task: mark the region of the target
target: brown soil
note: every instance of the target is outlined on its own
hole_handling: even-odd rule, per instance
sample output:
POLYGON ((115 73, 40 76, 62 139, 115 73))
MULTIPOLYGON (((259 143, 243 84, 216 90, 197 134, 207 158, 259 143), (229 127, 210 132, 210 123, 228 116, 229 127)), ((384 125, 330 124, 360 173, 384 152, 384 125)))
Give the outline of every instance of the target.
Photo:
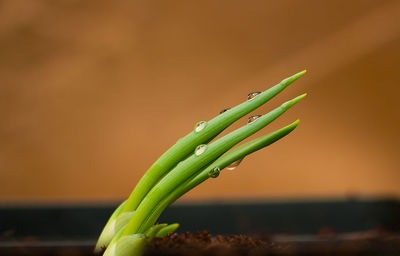
POLYGON ((147 256, 165 255, 170 256, 184 256, 189 255, 198 256, 202 255, 213 256, 244 256, 273 255, 400 255, 400 237, 396 235, 379 232, 367 232, 347 234, 342 237, 340 234, 333 236, 329 236, 321 239, 321 236, 317 236, 315 241, 301 242, 273 242, 267 237, 254 237, 234 235, 228 236, 212 236, 206 231, 196 233, 171 234, 165 237, 155 239, 147 248, 144 255, 147 256))
POLYGON ((155 239, 154 242, 149 245, 145 254, 146 256, 155 255, 233 255, 257 255, 261 252, 269 251, 276 246, 273 242, 267 241, 246 236, 230 235, 232 236, 224 236, 218 235, 214 237, 211 236, 208 231, 203 231, 198 233, 188 233, 188 232, 181 234, 174 233, 162 238, 155 239))
MULTIPOLYGON (((299 237, 288 235, 270 236, 266 235, 248 236, 241 235, 221 236, 211 236, 208 231, 196 233, 169 234, 168 236, 156 239, 147 246, 144 256, 158 256, 162 255, 171 256, 201 256, 205 255, 210 256, 244 256, 277 255, 369 255, 400 255, 400 234, 387 232, 380 230, 375 230, 360 232, 342 234, 333 232, 332 230, 324 228, 317 234, 313 236, 305 236, 303 242, 299 237)), ((59 241, 41 241, 30 237, 16 240, 8 236, 4 236, 0 238, 0 255, 17 256, 93 256, 93 243, 71 243, 59 241)))

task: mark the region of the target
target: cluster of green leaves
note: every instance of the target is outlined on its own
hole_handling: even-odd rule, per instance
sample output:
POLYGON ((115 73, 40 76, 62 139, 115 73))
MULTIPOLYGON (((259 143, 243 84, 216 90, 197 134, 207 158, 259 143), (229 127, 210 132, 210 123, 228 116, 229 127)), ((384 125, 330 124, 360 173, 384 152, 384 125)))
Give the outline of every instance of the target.
POLYGON ((305 96, 304 94, 284 103, 279 107, 264 115, 253 118, 251 122, 232 132, 212 142, 215 137, 237 120, 264 104, 283 90, 289 85, 303 75, 307 71, 303 71, 281 81, 273 87, 261 93, 253 93, 246 102, 224 112, 208 122, 204 121, 198 123, 192 132, 180 139, 153 164, 138 183, 128 199, 119 206, 112 215, 104 228, 96 246, 96 251, 99 252, 103 248, 107 247, 104 255, 121 256, 139 255, 146 241, 150 241, 155 237, 160 237, 176 230, 179 225, 155 224, 157 220, 165 208, 188 191, 211 177, 218 177, 220 171, 236 161, 242 159, 248 155, 271 144, 287 135, 297 127, 299 119, 285 127, 232 149, 237 144, 266 126, 285 112, 305 96))

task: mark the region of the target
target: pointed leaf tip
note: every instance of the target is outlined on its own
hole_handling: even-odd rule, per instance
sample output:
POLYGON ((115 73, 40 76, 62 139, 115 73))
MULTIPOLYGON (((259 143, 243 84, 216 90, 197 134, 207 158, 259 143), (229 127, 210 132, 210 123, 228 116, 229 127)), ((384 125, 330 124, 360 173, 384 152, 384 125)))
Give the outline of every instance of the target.
POLYGON ((292 100, 291 100, 293 103, 294 104, 301 100, 302 99, 307 96, 307 93, 305 93, 303 94, 298 96, 292 100))
POLYGON ((292 131, 297 127, 300 122, 300 121, 298 118, 297 120, 285 127, 282 129, 290 129, 290 131, 292 131))
POLYGON ((294 75, 293 76, 294 79, 297 79, 304 75, 307 71, 308 70, 304 70, 300 72, 299 72, 294 75))
POLYGON ((307 96, 307 93, 305 93, 299 96, 297 97, 301 99, 307 96))
POLYGON ((282 104, 281 107, 285 109, 286 110, 287 110, 298 102, 306 96, 306 94, 301 94, 303 95, 297 96, 297 97, 282 104))
POLYGON ((282 84, 284 84, 284 86, 287 86, 298 79, 299 78, 306 73, 306 70, 304 70, 302 71, 297 73, 289 77, 282 80, 281 83, 282 84))

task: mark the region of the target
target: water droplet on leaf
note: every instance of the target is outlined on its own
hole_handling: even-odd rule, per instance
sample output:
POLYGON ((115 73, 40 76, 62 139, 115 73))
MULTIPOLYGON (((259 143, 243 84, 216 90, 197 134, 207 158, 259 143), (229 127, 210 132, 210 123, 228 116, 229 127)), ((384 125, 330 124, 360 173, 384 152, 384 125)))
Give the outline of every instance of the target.
POLYGON ((216 167, 214 169, 210 170, 208 174, 209 176, 209 177, 213 178, 217 178, 219 176, 220 172, 220 168, 216 167))
POLYGON ((229 108, 227 108, 222 110, 221 109, 220 114, 221 114, 231 109, 229 108))
POLYGON ((199 156, 200 155, 204 153, 206 151, 207 145, 203 144, 198 146, 197 147, 195 151, 195 155, 199 156))
POLYGON ((255 121, 262 116, 260 115, 256 115, 249 117, 247 123, 251 123, 255 121))
POLYGON ((251 92, 253 93, 249 93, 247 97, 247 100, 251 100, 255 98, 255 97, 261 93, 262 92, 251 92))
POLYGON ((195 132, 199 132, 205 128, 207 124, 207 122, 205 121, 201 121, 197 123, 195 127, 195 132))
POLYGON ((225 169, 229 170, 233 170, 238 167, 241 162, 242 162, 243 158, 241 159, 240 159, 232 163, 225 168, 225 169))

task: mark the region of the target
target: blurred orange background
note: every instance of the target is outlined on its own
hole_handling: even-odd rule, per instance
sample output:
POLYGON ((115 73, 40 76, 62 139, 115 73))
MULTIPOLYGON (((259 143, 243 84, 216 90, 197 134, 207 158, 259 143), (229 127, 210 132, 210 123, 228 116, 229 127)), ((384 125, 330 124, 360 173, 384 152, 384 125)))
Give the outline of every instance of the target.
MULTIPOLYGON (((400 1, 359 0, 303 1, 105 1, 24 1, 2 0, 0 6, 0 201, 88 201, 119 200, 127 196, 148 167, 179 138, 191 131, 197 121, 211 119, 222 109, 233 106, 245 100, 248 93, 267 89, 286 77, 307 68, 308 73, 277 97, 253 113, 263 114, 287 100, 305 92, 310 95, 281 118, 251 138, 257 137, 300 118, 300 126, 285 139, 245 159, 237 170, 223 172, 218 179, 209 180, 186 195, 184 199, 289 198, 344 197, 351 196, 400 196, 399 143, 400 115, 399 98, 400 36, 400 1)), ((245 124, 249 115, 227 131, 245 124)))

